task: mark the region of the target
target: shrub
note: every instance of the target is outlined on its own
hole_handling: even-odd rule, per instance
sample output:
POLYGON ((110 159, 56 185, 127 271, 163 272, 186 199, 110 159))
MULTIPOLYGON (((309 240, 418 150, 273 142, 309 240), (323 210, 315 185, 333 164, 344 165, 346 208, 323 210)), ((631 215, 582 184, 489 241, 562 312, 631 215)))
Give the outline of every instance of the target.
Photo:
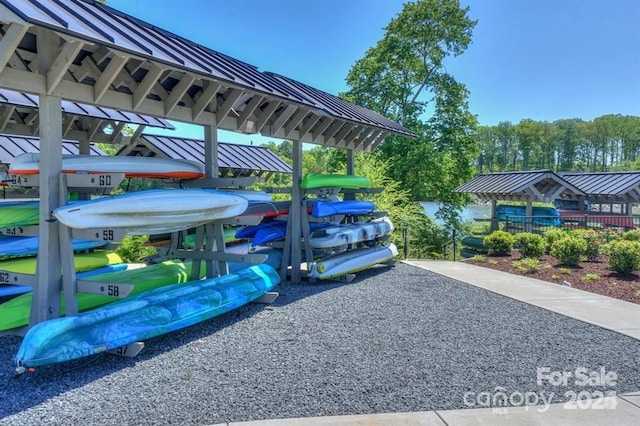
POLYGON ((540 263, 539 259, 535 258, 526 258, 521 260, 512 262, 512 266, 517 270, 522 272, 526 274, 539 272, 543 270, 551 268, 551 265, 543 263, 540 263))
POLYGON ((581 281, 585 282, 586 283, 591 283, 591 282, 599 280, 601 278, 599 274, 595 273, 588 273, 581 277, 581 281))
POLYGON ((573 266, 578 265, 582 257, 586 253, 587 245, 583 238, 575 237, 567 237, 554 242, 551 247, 551 255, 557 258, 562 263, 566 265, 573 266))
POLYGON ((554 242, 560 239, 568 237, 567 233, 563 230, 553 228, 555 229, 550 229, 544 232, 544 237, 546 244, 546 252, 550 254, 551 247, 554 242))
POLYGON ((495 231, 483 239, 483 243, 488 250, 492 254, 503 255, 510 254, 513 248, 513 237, 510 233, 503 231, 497 230, 499 231, 495 231))
POLYGON ((624 232, 621 237, 622 239, 630 241, 640 241, 640 230, 629 230, 631 231, 624 232))
POLYGON ((545 251, 545 242, 542 236, 540 235, 527 232, 515 234, 514 241, 514 245, 518 247, 523 258, 539 258, 543 256, 545 251))
POLYGON ((609 243, 605 248, 605 252, 608 257, 609 268, 620 273, 628 274, 640 269, 640 242, 636 241, 619 240, 609 243))
POLYGON ((574 232, 573 236, 581 238, 585 241, 586 245, 586 249, 585 254, 588 261, 593 262, 597 261, 601 254, 602 240, 600 236, 596 231, 590 230, 581 230, 574 232))
POLYGON ((122 259, 126 263, 131 263, 140 262, 144 257, 151 256, 157 253, 156 249, 154 247, 144 246, 144 242, 148 241, 148 236, 144 235, 128 235, 123 239, 116 252, 122 259))

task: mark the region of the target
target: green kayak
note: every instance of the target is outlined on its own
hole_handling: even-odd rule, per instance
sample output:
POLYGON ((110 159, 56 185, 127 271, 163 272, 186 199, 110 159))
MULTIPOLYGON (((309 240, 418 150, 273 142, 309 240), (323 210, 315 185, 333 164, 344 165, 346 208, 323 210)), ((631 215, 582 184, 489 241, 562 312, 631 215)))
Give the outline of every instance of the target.
POLYGON ((8 228, 33 225, 37 225, 39 222, 39 201, 31 201, 29 202, 14 202, 0 203, 0 228, 8 228))
MULTIPOLYGON (((110 283, 123 283, 134 284, 132 295, 156 288, 171 284, 186 282, 189 278, 191 267, 190 263, 185 263, 177 260, 173 261, 167 261, 157 264, 137 269, 127 270, 98 275, 86 278, 85 281, 92 281, 110 283)), ((32 293, 27 293, 12 299, 0 305, 0 332, 28 325, 32 300, 32 293)), ((86 311, 119 300, 115 297, 88 293, 77 293, 78 307, 80 311, 86 311)), ((61 314, 64 314, 64 302, 61 301, 61 314)))
POLYGON ((309 189, 331 187, 354 189, 365 188, 369 188, 371 185, 369 181, 366 177, 361 176, 334 174, 306 174, 301 182, 301 189, 309 189))
MULTIPOLYGON (((75 268, 76 272, 82 272, 100 268, 109 265, 122 263, 122 259, 115 252, 109 251, 98 251, 94 252, 74 254, 74 258, 75 268)), ((26 258, 11 259, 0 261, 0 271, 6 271, 15 273, 28 274, 34 275, 36 272, 37 257, 24 257, 26 258)))

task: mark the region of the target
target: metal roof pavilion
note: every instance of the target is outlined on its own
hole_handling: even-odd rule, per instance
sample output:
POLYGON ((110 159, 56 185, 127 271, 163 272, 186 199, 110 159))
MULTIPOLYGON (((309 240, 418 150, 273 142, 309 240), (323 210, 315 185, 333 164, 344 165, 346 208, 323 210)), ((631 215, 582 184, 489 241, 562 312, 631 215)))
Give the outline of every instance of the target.
MULTIPOLYGON (((292 173, 292 167, 270 150, 264 147, 218 142, 218 166, 221 177, 230 176, 234 177, 255 175, 267 179, 273 173, 292 173)), ((205 142, 201 140, 144 134, 138 139, 137 144, 127 145, 120 150, 117 155, 128 155, 157 156, 190 160, 205 163, 205 142)))
POLYGON ((252 133, 371 152, 389 133, 415 138, 414 132, 378 114, 288 78, 260 71, 255 67, 193 42, 96 2, 83 0, 0 0, 0 15, 3 19, 3 36, 0 42, 0 86, 35 93, 44 93, 73 101, 205 125, 215 124, 220 129, 252 133), (46 67, 40 64, 44 50, 50 58, 46 67))
POLYGON ((636 203, 640 202, 640 172, 634 171, 627 172, 600 172, 578 173, 569 172, 561 174, 562 178, 579 188, 587 195, 588 199, 595 202, 608 203, 617 203, 621 202, 630 203, 636 203))
POLYGON ((467 182, 454 190, 456 192, 471 193, 481 199, 494 201, 501 200, 539 202, 551 202, 557 198, 573 198, 585 194, 582 190, 548 169, 538 171, 492 173, 482 174, 467 182))
MULTIPOLYGON (((0 164, 11 164, 16 156, 24 153, 31 152, 36 153, 40 152, 40 140, 36 137, 12 135, 0 135, 0 164)), ((78 142, 67 140, 62 140, 62 154, 78 154, 80 148, 78 142)), ((90 144, 90 150, 88 153, 92 155, 107 155, 103 151, 94 144, 90 144)))

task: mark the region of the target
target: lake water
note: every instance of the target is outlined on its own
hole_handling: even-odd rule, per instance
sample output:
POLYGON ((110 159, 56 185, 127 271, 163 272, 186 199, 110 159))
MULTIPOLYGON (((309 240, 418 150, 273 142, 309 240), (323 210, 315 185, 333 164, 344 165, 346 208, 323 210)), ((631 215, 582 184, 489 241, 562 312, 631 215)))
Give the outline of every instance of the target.
MULTIPOLYGON (((490 218, 491 214, 491 206, 489 205, 484 206, 480 205, 473 204, 467 206, 463 209, 461 213, 461 217, 462 221, 466 221, 476 219, 486 219, 490 218)), ((428 217, 435 218, 435 214, 439 207, 438 203, 432 202, 420 202, 425 211, 425 212, 428 217)), ((440 219, 436 220, 441 223, 440 219)))

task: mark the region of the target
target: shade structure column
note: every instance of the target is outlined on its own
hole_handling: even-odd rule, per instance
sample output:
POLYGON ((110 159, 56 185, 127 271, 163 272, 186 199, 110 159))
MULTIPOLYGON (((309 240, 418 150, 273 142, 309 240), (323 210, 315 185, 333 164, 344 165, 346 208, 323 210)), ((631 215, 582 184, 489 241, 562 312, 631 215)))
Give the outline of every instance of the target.
POLYGON ((34 289, 30 321, 31 325, 59 316, 62 278, 59 244, 59 225, 57 221, 51 219, 51 212, 60 205, 60 183, 59 178, 62 168, 62 107, 61 98, 52 96, 40 95, 39 102, 40 107, 39 116, 40 138, 40 161, 39 182, 40 188, 39 217, 39 242, 36 272, 36 285, 34 289))
POLYGON ((289 220, 291 224, 291 281, 297 283, 301 281, 301 270, 302 254, 301 237, 302 211, 301 207, 303 194, 301 186, 302 172, 302 141, 295 140, 292 147, 293 165, 291 204, 289 214, 290 216, 289 220))
MULTIPOLYGON (((354 151, 351 149, 347 149, 346 152, 347 156, 346 161, 346 171, 347 175, 355 175, 355 170, 354 151)), ((355 200, 355 194, 353 193, 346 193, 348 194, 344 194, 344 199, 347 200, 355 200)))
MULTIPOLYGON (((206 179, 219 177, 218 140, 218 129, 216 123, 204 126, 205 168, 206 179)), ((207 247, 212 250, 213 244, 212 238, 215 238, 215 246, 217 251, 225 251, 224 232, 224 226, 220 223, 215 223, 208 227, 210 231, 208 237, 207 247)), ((214 268, 213 261, 207 261, 207 277, 212 278, 218 271, 220 275, 225 275, 229 273, 228 264, 225 260, 218 262, 218 268, 214 268)))

